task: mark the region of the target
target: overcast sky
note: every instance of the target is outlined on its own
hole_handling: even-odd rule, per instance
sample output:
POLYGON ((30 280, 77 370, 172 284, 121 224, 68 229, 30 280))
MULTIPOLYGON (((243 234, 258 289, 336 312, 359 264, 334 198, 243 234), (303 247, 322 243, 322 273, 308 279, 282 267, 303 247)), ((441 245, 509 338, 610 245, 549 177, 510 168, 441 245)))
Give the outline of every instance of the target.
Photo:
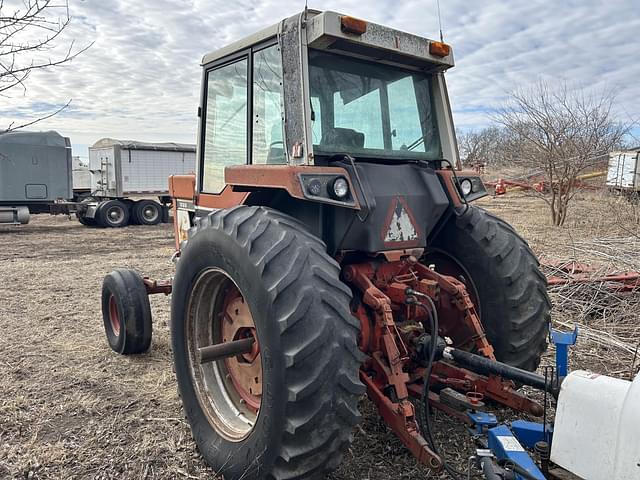
MULTIPOLYGON (((80 46, 95 42, 88 51, 63 68, 34 73, 29 80, 27 93, 16 90, 7 98, 1 98, 0 126, 30 118, 72 100, 71 107, 57 116, 38 125, 37 129, 54 129, 71 138, 77 153, 86 156, 86 146, 103 137, 153 141, 195 142, 200 71, 199 62, 204 54, 256 30, 274 23, 304 7, 304 2, 204 0, 69 0, 72 22, 61 41, 66 46, 72 39, 80 46)), ((457 66, 448 73, 449 90, 456 126, 464 128, 478 128, 488 124, 487 113, 501 104, 508 92, 544 78, 615 91, 617 95, 616 114, 624 121, 640 119, 640 0, 504 0, 494 1, 440 0, 445 40, 453 46, 457 66)), ((399 1, 373 0, 311 1, 309 7, 334 10, 431 38, 438 38, 437 0, 399 1)))

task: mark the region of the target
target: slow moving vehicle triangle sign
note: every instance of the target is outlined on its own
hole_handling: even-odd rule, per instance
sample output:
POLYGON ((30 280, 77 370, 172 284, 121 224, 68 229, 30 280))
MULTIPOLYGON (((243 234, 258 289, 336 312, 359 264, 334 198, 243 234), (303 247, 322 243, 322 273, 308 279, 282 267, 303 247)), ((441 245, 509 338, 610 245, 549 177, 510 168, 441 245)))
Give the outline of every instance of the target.
POLYGON ((392 199, 383 230, 383 240, 385 244, 389 246, 408 247, 418 245, 421 234, 413 213, 408 206, 404 197, 398 196, 392 199))

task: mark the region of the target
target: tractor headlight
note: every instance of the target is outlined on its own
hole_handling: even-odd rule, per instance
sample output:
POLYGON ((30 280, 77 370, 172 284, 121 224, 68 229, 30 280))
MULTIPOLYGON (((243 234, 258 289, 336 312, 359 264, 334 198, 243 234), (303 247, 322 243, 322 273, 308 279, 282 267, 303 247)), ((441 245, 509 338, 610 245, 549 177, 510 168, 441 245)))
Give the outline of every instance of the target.
POLYGON ((464 203, 474 201, 487 195, 486 188, 483 183, 481 178, 479 176, 469 174, 472 172, 460 172, 457 176, 457 181, 454 185, 460 198, 464 203))
POLYGON ((349 191, 349 186, 347 180, 343 177, 337 177, 333 182, 331 186, 331 195, 338 199, 343 199, 348 195, 349 191))
POLYGON ((317 202, 327 203, 351 208, 355 208, 359 207, 350 183, 347 175, 337 171, 324 172, 320 169, 312 168, 308 168, 305 172, 299 174, 300 181, 304 198, 317 202), (313 173, 305 173, 309 171, 313 173))
POLYGON ((460 188, 462 193, 465 197, 469 195, 473 190, 473 185, 471 180, 467 178, 464 178, 460 183, 460 188))

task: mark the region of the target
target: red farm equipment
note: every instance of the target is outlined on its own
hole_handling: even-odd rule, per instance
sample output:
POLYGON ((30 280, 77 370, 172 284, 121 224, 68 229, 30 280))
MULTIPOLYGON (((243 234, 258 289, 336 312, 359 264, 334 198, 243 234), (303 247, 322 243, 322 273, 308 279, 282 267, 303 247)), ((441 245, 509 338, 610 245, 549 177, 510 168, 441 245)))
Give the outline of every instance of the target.
MULTIPOLYGON (((485 185, 493 187, 495 196, 505 195, 508 191, 534 191, 541 194, 548 193, 552 186, 558 187, 554 182, 548 182, 543 174, 539 173, 527 177, 523 179, 508 179, 500 178, 495 181, 485 182, 485 185)), ((588 183, 589 180, 607 175, 607 171, 597 171, 579 175, 574 180, 575 188, 586 190, 596 190, 603 187, 588 183)))

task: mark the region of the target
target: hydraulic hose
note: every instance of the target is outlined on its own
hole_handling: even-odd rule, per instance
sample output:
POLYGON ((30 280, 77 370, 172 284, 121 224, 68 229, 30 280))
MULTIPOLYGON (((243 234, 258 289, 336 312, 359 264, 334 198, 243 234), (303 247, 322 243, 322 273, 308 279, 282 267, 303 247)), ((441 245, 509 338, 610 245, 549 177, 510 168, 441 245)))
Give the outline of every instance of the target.
MULTIPOLYGON (((428 393, 430 376, 436 356, 438 339, 437 333, 439 329, 438 313, 433 300, 429 297, 411 289, 407 289, 406 293, 408 296, 405 302, 423 309, 429 318, 431 330, 429 352, 424 378, 422 395, 421 395, 419 423, 432 450, 441 457, 444 468, 452 478, 464 478, 465 474, 452 467, 446 460, 435 444, 432 434, 428 393), (426 299, 431 308, 429 308, 413 295, 426 299)), ((544 390, 548 387, 551 394, 556 394, 551 384, 547 385, 544 377, 518 368, 464 351, 449 347, 444 347, 444 356, 466 366, 479 373, 492 373, 544 390)), ((498 466, 490 459, 480 461, 483 473, 488 480, 507 480, 503 473, 513 473, 498 466), (500 473, 495 469, 500 468, 500 473)), ((528 471, 513 462, 509 462, 515 472, 526 480, 534 478, 528 471)))
POLYGON ((507 467, 517 474, 521 476, 525 480, 537 480, 537 477, 534 476, 528 471, 517 463, 512 460, 501 460, 498 462, 501 467, 507 467))
POLYGON ((425 311, 430 321, 431 335, 430 353, 424 377, 423 388, 420 405, 421 414, 419 417, 420 423, 420 427, 426 435, 427 440, 432 450, 441 457, 442 463, 444 468, 453 479, 460 479, 464 478, 464 473, 457 470, 448 463, 437 447, 433 438, 429 408, 429 401, 428 394, 430 377, 436 353, 438 325, 438 317, 437 310, 433 301, 430 297, 425 297, 431 305, 430 309, 413 297, 407 298, 407 304, 414 304, 425 311), (414 300, 409 302, 409 298, 414 300))
POLYGON ((487 480, 505 480, 503 476, 498 473, 499 471, 503 471, 501 468, 494 464, 492 457, 483 457, 480 461, 481 470, 484 476, 487 480))

